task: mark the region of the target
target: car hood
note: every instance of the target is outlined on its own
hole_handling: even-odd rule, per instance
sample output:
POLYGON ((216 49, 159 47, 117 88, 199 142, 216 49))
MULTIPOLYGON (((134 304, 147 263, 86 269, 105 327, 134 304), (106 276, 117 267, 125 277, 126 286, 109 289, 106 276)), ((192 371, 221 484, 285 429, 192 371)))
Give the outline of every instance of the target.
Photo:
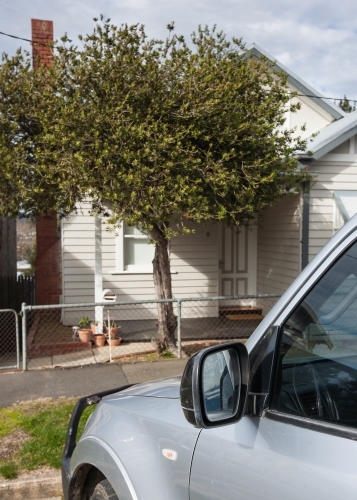
POLYGON ((125 396, 138 396, 159 398, 174 399, 178 399, 180 396, 180 390, 181 376, 172 377, 139 384, 120 392, 119 394, 125 396))

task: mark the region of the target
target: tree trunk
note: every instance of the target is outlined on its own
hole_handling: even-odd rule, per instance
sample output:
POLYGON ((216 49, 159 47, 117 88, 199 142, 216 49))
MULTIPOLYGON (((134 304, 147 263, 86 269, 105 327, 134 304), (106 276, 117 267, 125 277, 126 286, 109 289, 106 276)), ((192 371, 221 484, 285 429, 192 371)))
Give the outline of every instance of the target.
MULTIPOLYGON (((154 227, 150 234, 155 241, 155 253, 153 263, 153 273, 156 299, 172 299, 171 275, 169 258, 168 254, 167 241, 164 236, 162 230, 158 227, 154 227)), ((175 331, 177 324, 177 318, 174 313, 173 304, 171 303, 158 303, 158 334, 157 338, 153 338, 152 342, 155 346, 158 352, 165 350, 176 351, 175 331)))

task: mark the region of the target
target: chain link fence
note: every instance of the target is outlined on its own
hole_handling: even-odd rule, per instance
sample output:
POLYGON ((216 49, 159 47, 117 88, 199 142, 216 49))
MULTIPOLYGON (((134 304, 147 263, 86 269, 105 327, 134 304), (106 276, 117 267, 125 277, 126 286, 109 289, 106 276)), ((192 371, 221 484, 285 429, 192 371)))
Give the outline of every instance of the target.
POLYGON ((173 299, 170 301, 157 301, 153 300, 129 302, 57 305, 51 306, 22 306, 23 342, 23 369, 33 369, 45 367, 72 367, 112 361, 135 359, 138 355, 144 355, 155 352, 155 344, 158 339, 158 302, 172 302, 177 321, 172 328, 177 342, 178 356, 186 356, 208 345, 227 341, 248 339, 260 322, 278 299, 280 295, 258 295, 254 296, 173 299))
POLYGON ((0 369, 20 369, 20 349, 19 326, 18 316, 15 310, 9 309, 0 310, 0 369))

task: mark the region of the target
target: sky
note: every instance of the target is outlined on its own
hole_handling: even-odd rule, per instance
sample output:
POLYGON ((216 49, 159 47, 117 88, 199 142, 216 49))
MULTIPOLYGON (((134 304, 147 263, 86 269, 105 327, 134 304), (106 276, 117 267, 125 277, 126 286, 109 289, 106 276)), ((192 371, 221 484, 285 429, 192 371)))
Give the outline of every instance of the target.
MULTIPOLYGON (((166 25, 174 20, 177 33, 189 37, 199 24, 214 26, 226 33, 227 37, 242 37, 245 43, 255 42, 320 92, 326 97, 357 99, 357 50, 357 0, 323 0, 159 0, 0 0, 1 11, 0 22, 0 31, 25 38, 31 38, 31 18, 50 20, 54 22, 55 39, 60 38, 66 32, 75 43, 79 34, 85 35, 92 32, 94 25, 93 19, 101 14, 111 18, 112 23, 119 25, 123 23, 133 24, 140 23, 145 25, 147 34, 151 37, 165 38, 167 34, 166 25)), ((0 52, 12 55, 19 46, 29 49, 28 43, 0 35, 0 52)))

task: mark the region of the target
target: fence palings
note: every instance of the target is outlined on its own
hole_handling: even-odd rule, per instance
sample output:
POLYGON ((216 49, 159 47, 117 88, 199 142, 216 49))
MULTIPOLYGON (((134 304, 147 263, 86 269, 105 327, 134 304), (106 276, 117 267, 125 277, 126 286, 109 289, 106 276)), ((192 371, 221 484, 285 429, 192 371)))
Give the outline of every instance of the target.
POLYGON ((0 276, 0 309, 13 309, 17 311, 20 311, 22 303, 31 304, 35 303, 35 276, 0 276))

